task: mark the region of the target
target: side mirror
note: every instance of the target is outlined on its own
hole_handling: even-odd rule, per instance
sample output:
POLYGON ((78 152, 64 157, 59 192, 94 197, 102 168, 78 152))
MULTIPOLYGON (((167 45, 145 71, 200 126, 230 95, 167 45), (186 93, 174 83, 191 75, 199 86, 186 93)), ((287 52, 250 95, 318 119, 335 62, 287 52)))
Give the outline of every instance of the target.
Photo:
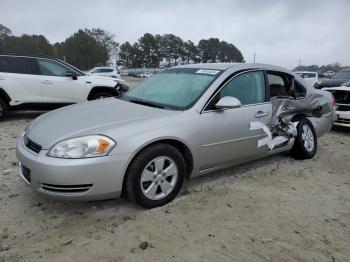
POLYGON ((66 74, 67 77, 71 77, 73 80, 77 80, 77 76, 71 71, 67 71, 66 74))
POLYGON ((226 96, 222 98, 215 104, 215 107, 218 109, 227 109, 238 108, 242 105, 240 101, 236 98, 234 97, 226 96))

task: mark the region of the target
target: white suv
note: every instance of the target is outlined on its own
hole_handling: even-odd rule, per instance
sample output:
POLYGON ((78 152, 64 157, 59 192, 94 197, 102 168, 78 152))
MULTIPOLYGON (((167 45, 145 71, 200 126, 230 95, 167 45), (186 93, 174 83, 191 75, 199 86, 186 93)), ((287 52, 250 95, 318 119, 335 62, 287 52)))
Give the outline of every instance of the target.
POLYGON ((120 74, 117 68, 107 67, 96 67, 92 69, 88 72, 88 74, 95 75, 105 76, 110 77, 119 78, 120 76, 120 74))
POLYGON ((57 59, 49 57, 20 54, 0 54, 0 121, 4 119, 10 111, 14 110, 29 109, 44 109, 53 108, 86 100, 91 100, 120 95, 129 89, 125 81, 121 79, 98 76, 87 75, 83 73, 75 67, 57 59))

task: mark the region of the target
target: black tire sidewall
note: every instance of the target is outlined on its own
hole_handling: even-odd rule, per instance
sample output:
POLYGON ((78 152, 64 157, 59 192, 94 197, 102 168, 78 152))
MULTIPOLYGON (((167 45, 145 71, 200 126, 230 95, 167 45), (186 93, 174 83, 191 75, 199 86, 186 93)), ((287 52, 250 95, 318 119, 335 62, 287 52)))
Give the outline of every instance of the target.
POLYGON ((0 97, 0 105, 2 109, 2 112, 0 114, 0 121, 4 120, 7 116, 9 112, 9 108, 7 103, 0 97))
POLYGON ((297 159, 310 159, 314 157, 317 151, 317 136, 314 128, 312 123, 309 119, 305 118, 302 118, 298 124, 297 126, 297 130, 298 134, 295 140, 295 143, 293 148, 292 151, 293 156, 297 159), (314 147, 312 151, 308 151, 305 147, 304 142, 302 138, 302 134, 303 128, 304 125, 308 125, 310 128, 314 138, 314 147))
POLYGON ((186 167, 185 162, 180 152, 174 147, 170 145, 166 144, 158 144, 146 149, 137 156, 132 163, 128 171, 127 178, 130 181, 127 184, 127 190, 131 190, 132 197, 135 202, 140 205, 147 208, 151 208, 165 205, 174 199, 177 195, 181 189, 183 184, 186 172, 186 167), (161 156, 165 156, 170 158, 174 161, 177 166, 178 170, 178 176, 176 184, 174 188, 170 194, 162 199, 158 200, 152 200, 146 197, 143 193, 141 189, 140 182, 142 173, 147 164, 154 159, 161 156))

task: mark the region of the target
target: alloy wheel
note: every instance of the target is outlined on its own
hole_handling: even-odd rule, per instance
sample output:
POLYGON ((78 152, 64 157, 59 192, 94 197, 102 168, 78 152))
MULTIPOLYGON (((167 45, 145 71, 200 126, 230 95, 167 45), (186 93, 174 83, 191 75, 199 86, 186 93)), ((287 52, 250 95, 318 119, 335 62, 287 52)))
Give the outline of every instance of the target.
POLYGON ((303 139, 305 149, 309 152, 312 152, 314 148, 315 145, 314 136, 310 127, 308 127, 310 126, 305 124, 302 128, 302 141, 303 139))
POLYGON ((159 200, 164 198, 170 194, 173 190, 176 184, 178 177, 178 169, 175 161, 168 157, 164 156, 160 156, 152 160, 147 164, 142 173, 141 176, 140 184, 142 192, 148 199, 155 200, 159 200))

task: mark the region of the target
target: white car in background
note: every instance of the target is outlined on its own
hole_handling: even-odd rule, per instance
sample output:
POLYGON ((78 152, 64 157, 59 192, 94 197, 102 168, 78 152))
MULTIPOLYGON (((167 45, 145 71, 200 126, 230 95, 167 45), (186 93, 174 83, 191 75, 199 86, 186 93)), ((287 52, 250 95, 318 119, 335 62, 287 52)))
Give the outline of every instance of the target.
POLYGON ((109 77, 120 78, 120 73, 118 69, 117 68, 107 67, 96 67, 87 72, 91 75, 96 75, 109 77))
POLYGON ((304 78, 305 82, 309 83, 312 87, 313 86, 319 81, 318 74, 317 72, 305 71, 296 71, 295 73, 301 77, 304 78))
POLYGON ((335 72, 330 70, 325 72, 322 74, 326 77, 330 77, 334 75, 335 74, 337 73, 335 72))
POLYGON ((123 79, 91 75, 86 75, 78 69, 71 65, 61 60, 45 56, 37 56, 26 54, 4 53, 0 53, 0 121, 6 118, 9 112, 17 110, 34 110, 41 109, 46 110, 55 108, 88 100, 93 100, 120 95, 129 90, 127 83, 123 79))
POLYGON ((322 90, 328 91, 332 93, 334 97, 336 104, 336 113, 334 125, 337 126, 346 127, 350 127, 350 81, 348 81, 341 86, 339 87, 332 87, 322 88, 322 90))

